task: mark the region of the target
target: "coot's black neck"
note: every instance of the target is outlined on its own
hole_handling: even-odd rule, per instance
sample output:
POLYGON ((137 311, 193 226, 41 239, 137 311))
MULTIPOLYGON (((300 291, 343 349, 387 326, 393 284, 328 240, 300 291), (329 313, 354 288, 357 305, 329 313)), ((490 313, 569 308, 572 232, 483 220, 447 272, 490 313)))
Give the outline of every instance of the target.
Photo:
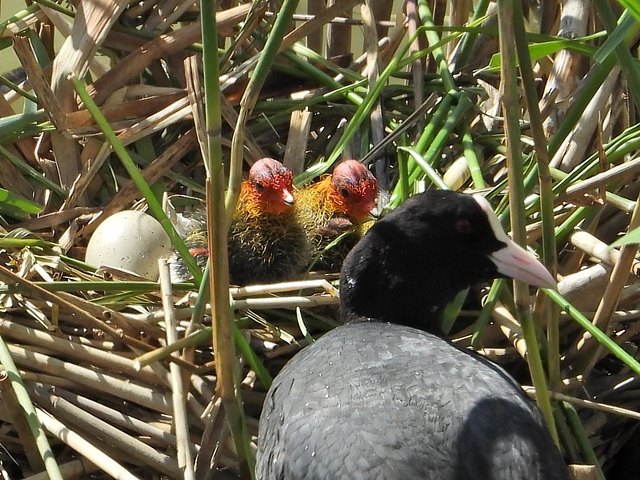
POLYGON ((347 256, 343 265, 341 277, 341 305, 343 319, 348 322, 374 318, 379 321, 408 325, 440 334, 438 322, 442 308, 453 299, 459 291, 476 283, 503 276, 492 257, 507 246, 507 239, 489 205, 471 196, 448 191, 431 191, 410 198, 399 208, 387 215, 375 224, 347 256))
POLYGON ((486 258, 465 260, 464 256, 452 259, 438 254, 437 247, 427 255, 416 255, 415 248, 427 248, 438 239, 429 237, 428 232, 421 233, 422 245, 414 245, 414 239, 402 237, 400 232, 393 228, 395 224, 381 221, 368 232, 365 238, 350 252, 343 265, 340 290, 342 318, 345 322, 366 321, 373 318, 377 321, 403 324, 438 334, 442 334, 439 323, 442 309, 452 300, 458 292, 474 283, 497 276, 494 265, 486 258), (394 242, 389 242, 389 237, 393 238, 394 242))

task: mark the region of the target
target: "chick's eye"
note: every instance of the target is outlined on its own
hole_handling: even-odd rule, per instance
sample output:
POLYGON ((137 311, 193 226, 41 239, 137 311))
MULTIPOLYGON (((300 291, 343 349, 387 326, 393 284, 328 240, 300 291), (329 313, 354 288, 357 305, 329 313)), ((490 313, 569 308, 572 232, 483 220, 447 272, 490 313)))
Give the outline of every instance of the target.
POLYGON ((348 198, 350 196, 350 192, 346 187, 345 189, 344 187, 339 190, 342 197, 348 198))
POLYGON ((261 192, 265 190, 265 185, 259 182, 256 182, 255 184, 255 188, 257 192, 261 192))
POLYGON ((455 230, 459 233, 465 235, 466 235, 472 232, 473 228, 470 221, 467 219, 462 218, 455 221, 455 230))

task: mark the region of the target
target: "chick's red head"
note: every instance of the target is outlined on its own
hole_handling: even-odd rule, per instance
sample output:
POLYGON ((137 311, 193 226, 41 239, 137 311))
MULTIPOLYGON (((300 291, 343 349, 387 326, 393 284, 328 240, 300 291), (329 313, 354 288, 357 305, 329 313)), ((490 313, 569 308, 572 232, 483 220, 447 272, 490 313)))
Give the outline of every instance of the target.
POLYGON ((288 169, 280 162, 271 158, 263 158, 256 162, 251 168, 249 172, 248 182, 253 191, 256 201, 264 211, 273 214, 279 214, 291 208, 295 199, 292 194, 293 187, 292 180, 292 172, 288 169))
POLYGON ((346 160, 336 166, 332 175, 332 183, 338 195, 337 203, 339 201, 342 212, 353 221, 358 222, 364 221, 375 206, 378 189, 377 180, 369 170, 362 164, 355 160, 346 160))

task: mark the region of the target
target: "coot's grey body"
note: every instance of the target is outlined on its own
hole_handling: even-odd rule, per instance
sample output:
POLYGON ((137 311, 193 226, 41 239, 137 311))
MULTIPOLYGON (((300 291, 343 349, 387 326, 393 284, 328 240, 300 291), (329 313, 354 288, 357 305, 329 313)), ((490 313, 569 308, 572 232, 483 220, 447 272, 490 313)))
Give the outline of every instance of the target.
POLYGON ((341 278, 341 308, 346 321, 356 322, 334 329, 296 355, 277 376, 267 395, 260 422, 257 475, 260 480, 374 480, 567 480, 566 468, 534 404, 527 398, 515 381, 503 369, 474 353, 457 349, 445 340, 411 327, 423 318, 425 329, 432 325, 433 317, 457 290, 472 282, 507 274, 546 286, 554 281, 538 262, 512 243, 496 225, 497 219, 484 200, 447 191, 412 199, 372 229, 346 259, 341 278), (411 263, 411 255, 420 239, 425 239, 425 253, 411 263), (419 297, 430 303, 420 305, 419 297))
MULTIPOLYGON (((269 422, 282 422, 278 429, 268 428, 262 436, 258 478, 263 480, 336 479, 529 480, 559 480, 567 477, 560 455, 553 445, 540 414, 514 381, 502 369, 478 356, 462 351, 433 335, 406 326, 378 323, 354 323, 331 331, 294 357, 275 380, 263 411, 269 422), (343 358, 358 359, 346 368, 343 364, 343 358), (303 370, 306 375, 289 375, 303 370), (276 444, 279 448, 263 448, 276 444)), ((261 421, 261 428, 266 428, 266 421, 261 421)))

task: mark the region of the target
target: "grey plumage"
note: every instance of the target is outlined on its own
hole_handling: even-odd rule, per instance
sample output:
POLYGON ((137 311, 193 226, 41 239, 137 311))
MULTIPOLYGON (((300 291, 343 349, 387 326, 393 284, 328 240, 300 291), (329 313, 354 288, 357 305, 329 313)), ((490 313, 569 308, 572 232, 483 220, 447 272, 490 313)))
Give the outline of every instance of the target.
POLYGON ((558 480, 567 478, 559 452, 554 448, 540 414, 513 379, 497 366, 470 352, 464 352, 432 335, 406 326, 378 323, 355 323, 331 331, 292 359, 275 380, 263 409, 257 477, 262 480, 329 479, 519 480, 558 480), (358 359, 345 368, 343 358, 358 359), (301 365, 306 375, 288 375, 289 371, 299 373, 301 365), (272 422, 281 422, 280 428, 269 428, 272 422), (426 441, 435 437, 438 442, 426 441))

